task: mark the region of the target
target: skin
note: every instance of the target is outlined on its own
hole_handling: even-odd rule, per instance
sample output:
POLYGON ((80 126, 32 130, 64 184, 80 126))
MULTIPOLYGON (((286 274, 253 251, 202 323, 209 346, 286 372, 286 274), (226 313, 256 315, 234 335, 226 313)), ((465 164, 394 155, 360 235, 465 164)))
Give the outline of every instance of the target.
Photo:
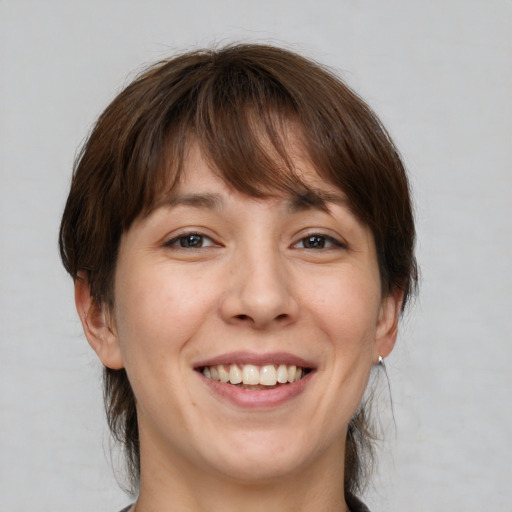
POLYGON ((346 510, 343 493, 343 461, 347 425, 361 400, 372 366, 392 351, 396 336, 401 294, 382 297, 375 247, 371 232, 348 210, 341 192, 318 178, 310 163, 297 151, 292 151, 293 164, 313 187, 339 199, 327 203, 328 209, 297 207, 287 195, 255 200, 236 191, 214 174, 195 145, 191 146, 177 194, 189 199, 163 205, 147 217, 137 219, 122 237, 116 269, 113 312, 92 301, 86 280, 76 281, 76 303, 88 340, 106 367, 126 369, 136 397, 141 445, 141 483, 136 512, 175 510, 183 511, 346 510), (284 352, 310 362, 313 370, 299 393, 278 404, 260 407, 242 406, 214 391, 197 369, 197 364, 226 354, 242 352, 259 356, 284 352), (190 233, 203 235, 197 247, 181 247, 190 233), (215 200, 190 200, 190 195, 215 196, 215 200), (313 234, 320 247, 307 245, 313 234))

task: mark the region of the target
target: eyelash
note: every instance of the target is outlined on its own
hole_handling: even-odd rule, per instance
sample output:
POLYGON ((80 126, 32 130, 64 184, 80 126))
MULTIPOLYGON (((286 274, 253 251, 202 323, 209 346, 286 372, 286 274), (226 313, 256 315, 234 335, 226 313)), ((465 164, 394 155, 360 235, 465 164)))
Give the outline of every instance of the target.
POLYGON ((346 244, 328 235, 320 233, 311 233, 302 238, 296 243, 292 246, 298 248, 296 246, 301 243, 304 244, 304 241, 308 240, 310 242, 314 239, 321 239, 324 244, 328 243, 328 247, 323 246, 321 247, 300 247, 300 249, 304 249, 317 250, 323 249, 325 250, 335 248, 347 248, 346 244))
MULTIPOLYGON (((200 249, 219 245, 210 237, 198 232, 187 232, 179 235, 164 243, 164 246, 173 249, 200 249), (183 243, 191 242, 193 237, 197 237, 197 241, 203 244, 205 240, 209 240, 210 243, 199 247, 183 245, 183 243)), ((297 242, 292 245, 293 248, 309 250, 325 250, 335 248, 347 248, 346 244, 330 236, 320 233, 312 233, 303 237, 297 242), (309 247, 304 246, 305 241, 307 243, 319 244, 320 245, 309 247), (303 247, 296 247, 301 243, 303 247)))
POLYGON ((164 243, 164 246, 173 249, 201 249, 206 247, 219 246, 210 237, 201 233, 195 232, 188 232, 179 235, 164 243), (189 247, 182 245, 182 241, 185 241, 187 238, 190 242, 191 237, 198 237, 203 242, 208 239, 211 243, 205 246, 197 247, 189 247))

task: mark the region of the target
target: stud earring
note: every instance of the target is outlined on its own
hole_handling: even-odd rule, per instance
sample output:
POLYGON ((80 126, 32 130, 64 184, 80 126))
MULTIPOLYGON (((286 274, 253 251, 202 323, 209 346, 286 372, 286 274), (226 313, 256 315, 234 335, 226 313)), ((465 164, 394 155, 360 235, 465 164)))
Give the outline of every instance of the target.
POLYGON ((380 355, 379 354, 378 361, 378 365, 380 366, 384 366, 384 358, 380 355))

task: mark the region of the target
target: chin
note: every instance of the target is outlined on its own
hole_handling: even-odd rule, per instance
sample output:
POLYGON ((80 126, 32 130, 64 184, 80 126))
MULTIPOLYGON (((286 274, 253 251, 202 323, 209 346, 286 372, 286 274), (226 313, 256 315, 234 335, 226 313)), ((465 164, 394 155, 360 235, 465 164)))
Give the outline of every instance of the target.
POLYGON ((305 470, 311 463, 315 451, 303 439, 290 437, 290 431, 278 434, 277 436, 275 432, 263 434, 259 432, 243 432, 238 438, 231 441, 229 449, 224 449, 222 454, 216 453, 212 458, 214 462, 215 470, 232 480, 249 485, 256 485, 284 479, 292 475, 305 470))
POLYGON ((305 467, 303 462, 291 457, 273 457, 269 451, 265 457, 260 456, 252 458, 248 457, 244 460, 231 461, 221 468, 219 468, 222 473, 231 480, 247 485, 260 485, 278 481, 285 479, 296 473, 300 472, 305 467))

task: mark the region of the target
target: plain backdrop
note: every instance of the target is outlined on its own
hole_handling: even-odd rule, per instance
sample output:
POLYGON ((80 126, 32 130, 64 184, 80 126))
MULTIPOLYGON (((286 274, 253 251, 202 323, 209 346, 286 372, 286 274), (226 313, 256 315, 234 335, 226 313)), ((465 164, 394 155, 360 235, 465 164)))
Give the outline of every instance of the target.
POLYGON ((259 0, 251 3, 240 0, 86 0, 0 0, 0 511, 5 512, 115 512, 130 502, 118 487, 110 466, 109 444, 103 415, 100 380, 101 370, 83 336, 74 308, 72 283, 60 265, 57 250, 58 225, 68 189, 74 155, 98 114, 141 66, 187 48, 238 41, 272 42, 291 48, 335 68, 379 113, 404 156, 414 186, 419 236, 418 254, 423 276, 420 297, 405 320, 397 348, 387 362, 396 427, 391 424, 387 384, 381 380, 383 421, 387 434, 380 451, 380 467, 365 499, 373 512, 450 511, 512 511, 512 169, 512 2, 508 0, 259 0))

